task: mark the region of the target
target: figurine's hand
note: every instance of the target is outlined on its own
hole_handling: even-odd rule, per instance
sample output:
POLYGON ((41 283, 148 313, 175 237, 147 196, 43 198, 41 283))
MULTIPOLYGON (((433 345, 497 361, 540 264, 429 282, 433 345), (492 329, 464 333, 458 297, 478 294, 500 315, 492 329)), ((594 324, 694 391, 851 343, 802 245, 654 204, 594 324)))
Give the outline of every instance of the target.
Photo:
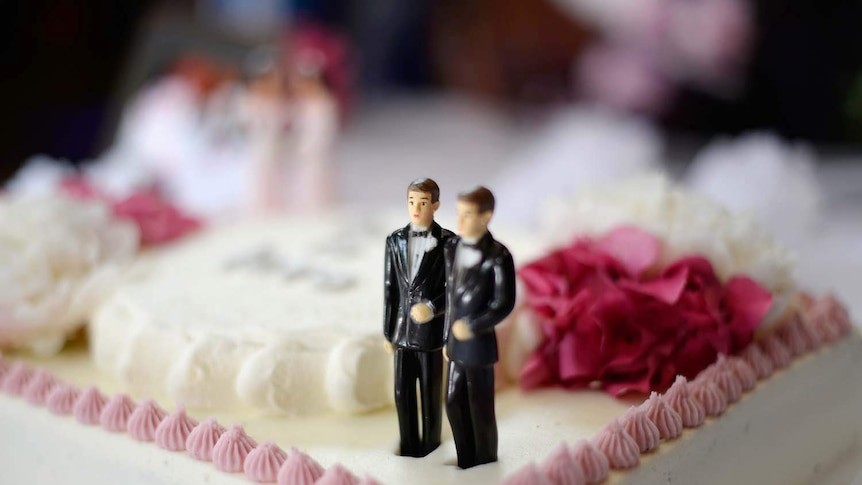
POLYGON ((429 306, 425 303, 417 303, 411 307, 410 315, 412 320, 416 323, 421 324, 426 323, 434 317, 433 312, 429 306))
POLYGON ((453 323, 452 329, 452 333, 457 340, 463 341, 472 339, 474 335, 472 331, 467 324, 468 323, 461 318, 453 323))
POLYGON ((392 343, 387 340, 384 339, 383 346, 384 350, 390 355, 391 355, 395 352, 394 351, 392 343))

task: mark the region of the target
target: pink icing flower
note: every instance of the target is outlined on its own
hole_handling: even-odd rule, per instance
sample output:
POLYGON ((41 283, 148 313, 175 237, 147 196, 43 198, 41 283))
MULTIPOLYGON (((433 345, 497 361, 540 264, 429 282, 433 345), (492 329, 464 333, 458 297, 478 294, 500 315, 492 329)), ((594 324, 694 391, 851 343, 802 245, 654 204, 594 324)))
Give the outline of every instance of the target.
POLYGON ((596 240, 582 239, 522 268, 520 274, 527 290, 527 304, 538 318, 544 337, 543 343, 529 358, 521 372, 521 386, 526 389, 556 383, 571 388, 583 388, 598 380, 606 391, 616 395, 667 389, 677 374, 691 378, 715 360, 718 354, 738 352, 749 343, 771 304, 771 295, 748 277, 734 277, 722 285, 709 261, 699 257, 682 258, 655 274, 660 245, 655 237, 637 228, 623 226, 596 240))
POLYGON ((582 439, 573 447, 572 454, 575 461, 583 471, 586 479, 586 483, 591 484, 601 483, 609 474, 610 465, 607 457, 590 442, 582 439))
POLYGON ((208 418, 193 429, 186 440, 185 446, 190 455, 199 460, 204 461, 211 461, 213 450, 219 439, 227 430, 212 418, 208 418))
POLYGON ((618 419, 614 418, 594 439, 596 447, 605 454, 608 458, 610 466, 615 469, 622 469, 634 467, 639 463, 639 447, 635 440, 626 432, 620 424, 618 419))
POLYGON ((677 376, 676 380, 664 396, 666 400, 672 409, 678 413, 682 419, 682 423, 684 427, 691 428, 697 427, 701 425, 705 418, 705 411, 701 403, 694 398, 690 393, 687 381, 684 376, 677 376))
POLYGON ((155 440, 155 433, 158 426, 168 414, 151 399, 143 399, 139 405, 133 412, 128 420, 127 427, 130 436, 136 440, 149 442, 155 440))
POLYGON ((279 471, 277 484, 282 485, 312 485, 324 475, 324 468, 311 457, 295 448, 291 448, 287 459, 284 463, 279 471))
POLYGON ((113 210, 115 215, 120 218, 128 219, 136 223, 139 228, 143 245, 156 245, 171 241, 200 228, 200 222, 183 214, 175 207, 168 203, 153 192, 139 192, 113 204, 113 210))
POLYGON ((184 451, 186 447, 186 442, 192 431, 198 425, 197 421, 187 416, 184 406, 178 405, 177 411, 161 421, 156 429, 154 437, 157 445, 161 448, 171 451, 184 451))
POLYGON ((287 454, 280 448, 270 441, 260 445, 249 453, 245 461, 243 468, 246 475, 250 480, 263 483, 276 482, 280 468, 287 458, 287 454))
POLYGON ((48 409, 53 413, 59 415, 67 415, 72 413, 75 404, 81 392, 73 386, 61 384, 55 387, 49 394, 46 403, 48 409))
POLYGON ((242 427, 238 425, 234 425, 220 437, 212 451, 212 461, 216 468, 223 472, 233 473, 242 472, 245 461, 249 453, 257 446, 256 442, 247 435, 242 427))
POLYGON ((99 420, 102 427, 109 431, 116 432, 126 432, 129 420, 135 409, 135 404, 127 394, 118 394, 111 398, 107 403, 102 411, 99 420))
POLYGON ((98 425, 101 413, 107 401, 104 395, 95 387, 91 386, 83 391, 75 403, 73 409, 74 416, 78 422, 88 425, 98 425))
POLYGON ((24 389, 23 394, 26 399, 30 404, 38 406, 44 405, 50 393, 59 383, 54 375, 43 369, 37 369, 32 378, 24 389))
POLYGON ((316 485, 358 485, 359 481, 358 477, 355 476, 340 464, 335 464, 327 470, 315 484, 316 485))
POLYGON ((5 393, 12 395, 22 395, 33 376, 34 371, 28 367, 23 362, 17 361, 11 365, 3 376, 0 386, 5 393))
POLYGON ((661 438, 659 429, 647 416, 645 408, 632 406, 622 418, 622 427, 635 441, 638 446, 641 453, 645 453, 653 450, 658 446, 661 438))
POLYGON ((540 470, 543 476, 547 478, 552 485, 583 485, 587 482, 583 471, 575 460, 571 452, 564 442, 552 451, 541 465, 540 470))
POLYGON ((645 411, 648 417, 656 426, 662 439, 673 439, 678 437, 682 434, 683 428, 683 424, 681 416, 668 405, 663 398, 653 391, 649 398, 641 406, 645 411))

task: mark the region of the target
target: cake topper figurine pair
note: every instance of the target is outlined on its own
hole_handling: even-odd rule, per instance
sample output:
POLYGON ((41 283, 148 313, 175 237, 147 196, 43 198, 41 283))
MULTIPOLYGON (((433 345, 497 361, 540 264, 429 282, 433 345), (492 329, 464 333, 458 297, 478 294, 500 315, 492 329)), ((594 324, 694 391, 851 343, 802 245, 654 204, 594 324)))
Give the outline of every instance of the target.
POLYGON ((497 460, 497 433, 494 403, 494 363, 498 360, 495 327, 512 311, 515 300, 515 275, 513 259, 507 249, 493 238, 487 228, 494 211, 494 195, 483 186, 459 193, 457 205, 458 236, 438 225, 433 218, 439 206, 439 188, 433 180, 424 178, 413 181, 407 188, 407 202, 411 223, 388 236, 386 243, 384 333, 387 348, 394 350, 395 382, 395 402, 398 415, 401 440, 401 456, 424 457, 439 446, 441 437, 442 389, 444 346, 449 360, 449 368, 446 390, 446 408, 457 451, 459 468, 468 468, 497 460))

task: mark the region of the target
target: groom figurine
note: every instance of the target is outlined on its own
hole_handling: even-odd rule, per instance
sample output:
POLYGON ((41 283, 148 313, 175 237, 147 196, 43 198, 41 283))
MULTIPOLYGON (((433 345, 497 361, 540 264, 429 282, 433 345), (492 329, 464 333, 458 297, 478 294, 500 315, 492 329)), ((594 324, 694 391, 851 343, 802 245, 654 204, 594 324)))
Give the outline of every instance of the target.
POLYGON ((422 178, 414 181, 407 187, 407 204, 411 222, 406 226, 393 232, 386 240, 384 296, 385 300, 384 327, 385 345, 390 352, 394 349, 394 394, 399 423, 401 442, 400 452, 402 456, 423 457, 440 445, 442 416, 443 332, 445 301, 445 274, 443 256, 443 246, 454 234, 434 222, 434 214, 439 207, 439 187, 432 179, 422 178), (418 405, 421 404, 422 433, 420 437, 418 405))
POLYGON ((515 273, 513 259, 506 247, 495 240, 487 229, 494 210, 494 195, 486 188, 481 186, 459 194, 457 205, 457 221, 459 236, 448 240, 444 249, 447 275, 445 332, 447 354, 450 361, 446 397, 446 408, 456 447, 459 468, 468 468, 497 460, 498 439, 494 403, 494 364, 498 359, 496 334, 494 327, 512 311, 515 303, 515 273))

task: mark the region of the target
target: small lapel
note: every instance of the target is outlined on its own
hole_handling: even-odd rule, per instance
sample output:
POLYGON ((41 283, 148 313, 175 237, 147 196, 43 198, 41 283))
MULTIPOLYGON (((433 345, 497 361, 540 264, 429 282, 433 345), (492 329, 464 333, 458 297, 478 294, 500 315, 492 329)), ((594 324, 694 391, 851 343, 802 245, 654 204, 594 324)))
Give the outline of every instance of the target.
MULTIPOLYGON (((416 287, 424 278, 429 264, 430 264, 434 261, 430 261, 437 258, 433 257, 438 253, 434 250, 425 252, 422 256, 421 262, 415 277, 413 279, 411 287, 416 287)), ((431 228, 429 230, 430 234, 436 239, 438 244, 440 244, 440 239, 442 231, 441 227, 436 222, 432 222, 431 228)))
POLYGON ((410 225, 408 224, 397 233, 397 246, 399 262, 401 270, 399 273, 405 285, 409 286, 410 282, 410 274, 409 267, 407 263, 407 244, 408 242, 410 225))

